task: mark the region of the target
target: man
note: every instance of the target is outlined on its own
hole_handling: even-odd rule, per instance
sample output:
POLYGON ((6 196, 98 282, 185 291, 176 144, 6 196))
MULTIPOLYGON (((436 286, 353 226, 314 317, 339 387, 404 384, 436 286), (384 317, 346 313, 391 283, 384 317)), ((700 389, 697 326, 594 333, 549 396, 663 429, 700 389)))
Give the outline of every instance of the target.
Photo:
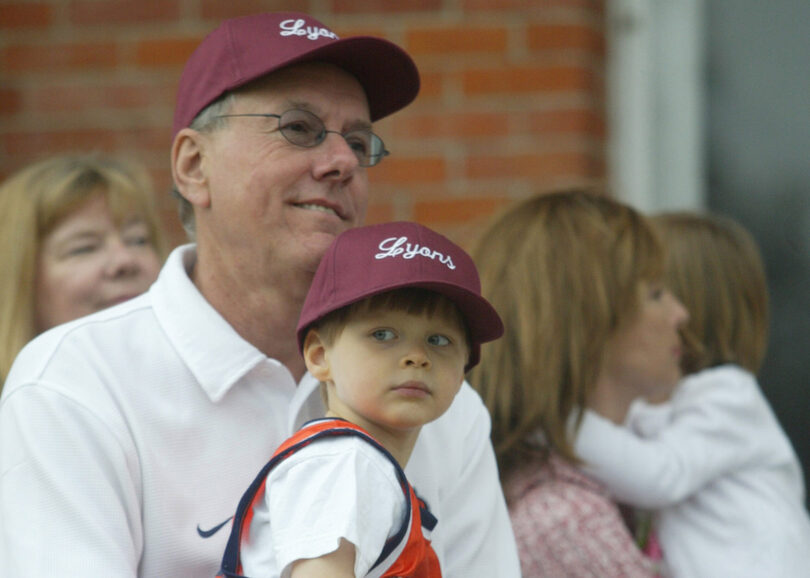
MULTIPOLYGON (((322 253, 339 232, 363 223, 368 196, 367 170, 386 154, 381 139, 371 132, 371 123, 407 105, 418 93, 418 74, 408 54, 386 40, 364 37, 340 39, 324 25, 301 13, 255 15, 226 22, 203 41, 185 68, 178 91, 171 160, 185 226, 195 232, 196 244, 176 249, 147 295, 43 334, 20 354, 7 380, 0 406, 0 576, 212 576, 218 569, 232 515, 242 491, 281 441, 307 420, 323 413, 315 379, 305 373, 295 338, 296 320, 322 253)), ((519 576, 518 562, 489 439, 489 418, 480 400, 466 384, 444 417, 424 428, 406 473, 440 521, 432 536, 445 576, 519 576)))

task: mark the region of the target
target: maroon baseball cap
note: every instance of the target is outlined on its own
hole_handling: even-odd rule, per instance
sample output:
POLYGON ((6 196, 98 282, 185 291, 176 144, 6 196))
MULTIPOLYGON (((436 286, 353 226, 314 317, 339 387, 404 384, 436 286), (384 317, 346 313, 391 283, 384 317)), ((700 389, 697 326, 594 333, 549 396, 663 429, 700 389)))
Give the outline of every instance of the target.
POLYGON ((503 334, 504 327, 498 314, 491 304, 481 296, 479 275, 473 261, 465 251, 445 237, 422 225, 412 222, 394 222, 351 229, 338 236, 327 250, 316 272, 301 313, 297 329, 299 349, 303 351, 303 344, 309 326, 334 311, 371 296, 397 289, 412 287, 428 289, 446 296, 459 308, 469 331, 470 342, 470 355, 465 371, 476 365, 480 357, 480 344, 497 339, 503 334))
POLYGON ((369 104, 371 121, 376 121, 406 106, 417 96, 420 83, 418 71, 410 56, 396 45, 384 39, 367 36, 358 36, 341 39, 327 27, 307 14, 292 12, 278 12, 253 15, 226 20, 203 40, 188 60, 179 83, 173 126, 173 135, 190 124, 199 112, 226 92, 289 65, 313 61, 332 63, 354 75, 364 88, 369 104))

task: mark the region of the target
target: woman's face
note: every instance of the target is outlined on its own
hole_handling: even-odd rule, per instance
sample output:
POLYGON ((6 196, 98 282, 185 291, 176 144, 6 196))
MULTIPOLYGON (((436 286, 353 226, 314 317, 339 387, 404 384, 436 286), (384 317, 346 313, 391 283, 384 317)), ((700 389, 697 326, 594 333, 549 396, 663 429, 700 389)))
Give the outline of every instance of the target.
POLYGON ((64 218, 42 240, 37 263, 35 309, 38 332, 127 300, 144 292, 156 280, 160 267, 159 258, 150 238, 148 226, 137 214, 117 225, 103 195, 96 195, 64 218))
POLYGON ((687 310, 663 284, 642 282, 639 287, 640 304, 636 317, 615 333, 607 342, 602 376, 623 389, 630 398, 643 397, 655 403, 668 399, 682 375, 680 365, 682 353, 682 342, 679 331, 689 318, 687 310))

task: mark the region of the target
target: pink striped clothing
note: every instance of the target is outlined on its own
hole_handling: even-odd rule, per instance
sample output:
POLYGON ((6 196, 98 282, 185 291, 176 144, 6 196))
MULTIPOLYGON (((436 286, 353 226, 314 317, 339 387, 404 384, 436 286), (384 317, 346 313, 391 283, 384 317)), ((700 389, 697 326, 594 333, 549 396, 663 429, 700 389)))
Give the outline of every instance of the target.
POLYGON ((520 556, 523 578, 655 578, 657 575, 653 561, 645 557, 635 544, 617 506, 610 498, 604 487, 558 456, 553 454, 547 464, 530 463, 515 471, 505 485, 511 520, 520 556))

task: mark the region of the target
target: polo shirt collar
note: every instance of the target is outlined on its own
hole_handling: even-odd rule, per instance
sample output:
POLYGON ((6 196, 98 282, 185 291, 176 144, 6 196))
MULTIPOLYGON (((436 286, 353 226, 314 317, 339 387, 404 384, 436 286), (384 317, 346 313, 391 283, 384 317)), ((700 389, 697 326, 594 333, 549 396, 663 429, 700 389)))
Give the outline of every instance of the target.
POLYGON ((158 321, 172 344, 211 401, 219 402, 234 384, 260 363, 268 361, 281 367, 280 362, 270 359, 254 346, 242 338, 230 325, 206 300, 191 280, 190 275, 197 258, 195 244, 189 244, 174 249, 162 269, 158 279, 150 291, 158 321))

